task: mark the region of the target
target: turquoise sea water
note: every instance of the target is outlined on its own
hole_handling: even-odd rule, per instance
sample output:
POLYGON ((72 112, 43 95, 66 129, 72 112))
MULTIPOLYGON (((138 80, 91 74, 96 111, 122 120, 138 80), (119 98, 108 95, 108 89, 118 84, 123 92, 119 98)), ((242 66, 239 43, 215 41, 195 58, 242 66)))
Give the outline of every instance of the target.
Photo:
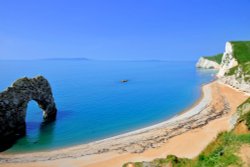
POLYGON ((58 110, 57 121, 46 126, 42 126, 42 113, 35 102, 31 101, 29 104, 26 117, 27 125, 27 135, 17 141, 15 145, 7 151, 12 152, 20 152, 44 150, 59 148, 80 144, 113 136, 161 122, 173 116, 193 104, 200 97, 200 86, 212 80, 215 71, 204 71, 195 69, 195 63, 193 62, 127 61, 87 61, 65 60, 36 60, 32 61, 0 61, 0 90, 3 90, 18 78, 25 76, 32 77, 40 74, 45 76, 51 84, 58 110), (128 83, 120 83, 119 80, 128 79, 128 83))

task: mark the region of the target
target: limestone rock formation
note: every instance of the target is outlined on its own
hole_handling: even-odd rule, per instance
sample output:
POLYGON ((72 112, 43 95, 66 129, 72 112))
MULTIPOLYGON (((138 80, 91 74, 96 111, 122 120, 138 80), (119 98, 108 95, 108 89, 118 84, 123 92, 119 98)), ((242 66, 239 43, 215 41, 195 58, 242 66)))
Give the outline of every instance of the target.
POLYGON ((250 93, 250 83, 249 83, 245 81, 243 80, 245 79, 239 78, 238 78, 234 75, 230 76, 224 76, 219 78, 219 81, 223 83, 231 86, 244 92, 250 93))
POLYGON ((220 65, 216 62, 209 60, 203 57, 201 57, 198 61, 196 65, 197 68, 212 69, 219 69, 220 67, 220 65))
POLYGON ((221 65, 221 66, 217 75, 219 79, 220 82, 224 83, 242 91, 249 93, 250 93, 250 84, 248 80, 247 82, 244 78, 249 76, 245 76, 243 70, 240 66, 237 60, 235 59, 234 54, 234 50, 233 45, 231 42, 227 42, 225 47, 225 51, 222 58, 221 65), (238 66, 233 75, 227 75, 228 71, 235 66, 238 66))
POLYGON ((233 53, 233 47, 231 43, 229 42, 227 42, 225 47, 225 51, 222 58, 221 65, 220 69, 217 75, 219 76, 217 77, 221 77, 224 76, 224 75, 229 69, 238 65, 238 63, 236 59, 234 58, 233 53))
POLYGON ((211 61, 205 58, 201 57, 198 62, 197 61, 196 67, 201 68, 214 68, 219 69, 217 76, 220 82, 224 83, 242 91, 249 93, 250 93, 250 82, 244 79, 246 78, 250 78, 250 75, 245 75, 243 71, 244 71, 241 67, 238 62, 234 56, 234 50, 233 43, 231 42, 226 42, 225 49, 221 60, 221 64, 220 65, 213 61, 211 61), (238 66, 233 75, 227 75, 231 68, 235 67, 238 66))
POLYGON ((19 79, 12 84, 13 85, 7 88, 7 89, 0 93, 0 143, 7 141, 11 138, 15 138, 15 137, 24 135, 26 128, 25 119, 28 102, 32 100, 36 101, 43 112, 43 117, 45 122, 51 121, 55 120, 57 112, 56 106, 54 100, 49 82, 42 76, 40 76, 33 78, 27 78, 27 77, 19 79))

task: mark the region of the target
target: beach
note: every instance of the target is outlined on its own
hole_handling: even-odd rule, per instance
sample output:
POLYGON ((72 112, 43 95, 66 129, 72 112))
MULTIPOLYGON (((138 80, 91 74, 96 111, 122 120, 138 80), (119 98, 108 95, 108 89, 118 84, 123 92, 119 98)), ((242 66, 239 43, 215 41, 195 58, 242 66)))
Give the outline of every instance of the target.
POLYGON ((215 81, 202 86, 202 97, 190 108, 170 119, 155 125, 127 133, 102 140, 93 142, 86 144, 50 151, 16 154, 4 153, 0 153, 0 166, 14 166, 23 166, 27 167, 36 166, 86 166, 91 167, 102 166, 117 167, 127 162, 144 161, 149 161, 156 158, 166 157, 166 155, 173 154, 180 157, 192 158, 198 155, 220 132, 229 130, 233 127, 232 120, 233 115, 236 111, 237 106, 249 97, 248 95, 228 86, 215 81))

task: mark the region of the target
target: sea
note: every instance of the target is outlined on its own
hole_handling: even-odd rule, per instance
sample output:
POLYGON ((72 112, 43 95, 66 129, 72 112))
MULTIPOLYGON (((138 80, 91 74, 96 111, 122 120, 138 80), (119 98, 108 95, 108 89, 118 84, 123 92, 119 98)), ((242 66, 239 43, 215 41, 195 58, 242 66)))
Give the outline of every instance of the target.
POLYGON ((50 150, 88 143, 94 141, 103 139, 135 130, 159 123, 171 118, 189 107, 197 101, 201 95, 201 86, 214 80, 216 71, 196 69, 194 61, 100 61, 67 59, 63 60, 10 60, 0 61, 0 90, 2 91, 12 84, 16 79, 24 77, 33 77, 41 75, 48 79, 51 85, 58 112, 56 121, 49 124, 44 125, 43 120, 42 111, 34 100, 29 102, 26 114, 26 136, 21 138, 9 149, 5 152, 30 152, 50 150), (129 82, 120 82, 125 79, 129 82))

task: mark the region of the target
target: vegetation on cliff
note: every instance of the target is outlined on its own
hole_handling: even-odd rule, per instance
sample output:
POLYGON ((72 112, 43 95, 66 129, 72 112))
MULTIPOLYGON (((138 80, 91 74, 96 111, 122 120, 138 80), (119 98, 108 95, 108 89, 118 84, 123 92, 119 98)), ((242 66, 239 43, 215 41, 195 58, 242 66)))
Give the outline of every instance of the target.
MULTIPOLYGON (((250 41, 230 41, 231 45, 232 43, 233 51, 233 55, 235 59, 236 59, 240 66, 246 63, 250 62, 250 41)), ((218 63, 219 64, 221 64, 222 56, 223 58, 223 53, 222 53, 211 56, 204 56, 204 58, 218 63)))
POLYGON ((237 78, 242 78, 246 81, 250 81, 250 62, 245 62, 247 63, 243 63, 236 66, 230 69, 229 70, 226 74, 228 76, 233 75, 237 75, 237 78))
POLYGON ((250 129, 250 98, 248 98, 245 102, 240 105, 237 110, 239 111, 237 111, 238 113, 240 118, 237 120, 240 122, 245 122, 245 123, 249 131, 250 129))
POLYGON ((204 58, 218 63, 219 65, 221 62, 223 54, 221 53, 219 54, 217 54, 213 56, 205 56, 204 58))
MULTIPOLYGON (((250 41, 230 41, 231 45, 232 43, 233 51, 233 57, 237 60, 238 64, 238 65, 230 69, 226 74, 227 75, 233 75, 238 73, 239 74, 243 76, 237 76, 240 77, 244 76, 245 81, 246 80, 250 80, 250 41)), ((205 56, 204 58, 208 60, 216 62, 221 65, 223 54, 216 54, 218 55, 210 56, 205 56)))
POLYGON ((231 42, 233 46, 233 54, 235 58, 238 62, 240 64, 242 64, 250 61, 250 41, 231 41, 231 42))
POLYGON ((239 79, 244 79, 244 81, 250 81, 250 41, 231 41, 230 43, 232 44, 233 50, 233 57, 237 60, 238 64, 237 66, 231 68, 225 75, 228 76, 234 75, 239 79))

